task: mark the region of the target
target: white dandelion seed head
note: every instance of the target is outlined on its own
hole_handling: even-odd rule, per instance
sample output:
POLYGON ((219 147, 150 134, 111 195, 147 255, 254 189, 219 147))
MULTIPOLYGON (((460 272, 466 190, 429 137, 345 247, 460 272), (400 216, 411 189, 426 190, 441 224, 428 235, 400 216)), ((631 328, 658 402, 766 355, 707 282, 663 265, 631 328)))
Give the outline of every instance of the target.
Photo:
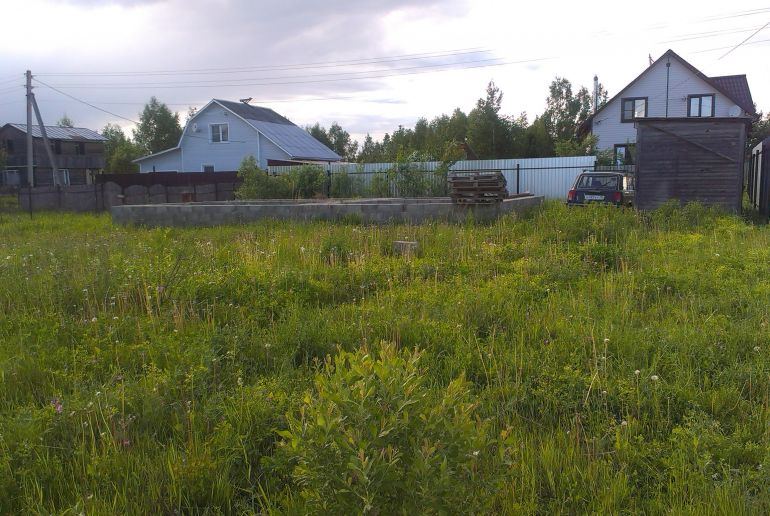
POLYGON ((659 380, 659 377, 657 375, 653 375, 649 378, 654 382, 655 382, 659 380))

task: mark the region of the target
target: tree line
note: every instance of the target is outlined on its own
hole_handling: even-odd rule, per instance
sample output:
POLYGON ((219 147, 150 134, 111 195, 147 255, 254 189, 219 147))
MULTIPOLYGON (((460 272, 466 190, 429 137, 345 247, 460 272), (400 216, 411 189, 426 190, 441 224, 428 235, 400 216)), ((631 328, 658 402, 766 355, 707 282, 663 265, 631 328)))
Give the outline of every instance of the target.
MULTIPOLYGON (((419 118, 413 127, 400 126, 377 141, 368 133, 361 143, 353 139, 348 132, 335 121, 328 129, 318 123, 305 127, 308 132, 347 161, 360 163, 434 160, 526 158, 597 154, 595 138, 580 129, 593 111, 593 98, 587 87, 582 86, 575 91, 569 80, 558 76, 550 83, 544 112, 530 122, 527 112, 508 116, 501 111, 503 92, 492 82, 488 83, 485 93, 467 114, 457 107, 451 114, 443 114, 432 119, 419 118)), ((139 168, 132 161, 139 157, 177 146, 183 131, 179 114, 170 110, 166 105, 153 96, 144 107, 137 126, 129 137, 118 124, 107 124, 101 132, 107 139, 105 145, 106 173, 136 172, 139 168)), ((770 135, 770 115, 759 114, 754 121, 750 138, 752 146, 770 135)), ((608 93, 600 83, 598 90, 599 107, 607 102, 608 93)), ((58 124, 71 126, 72 122, 65 114, 58 124)), ((196 113, 191 107, 187 115, 187 121, 196 113)))
MULTIPOLYGON (((367 134, 362 143, 352 140, 349 133, 335 122, 328 130, 318 124, 307 127, 308 132, 348 161, 359 162, 388 162, 397 161, 405 156, 416 156, 424 160, 456 159, 458 155, 474 159, 488 159, 530 157, 543 157, 587 154, 595 151, 593 140, 584 136, 579 130, 592 111, 592 96, 586 87, 581 87, 575 92, 569 80, 557 76, 550 85, 545 111, 530 123, 526 111, 512 117, 501 112, 503 93, 493 82, 488 83, 484 97, 479 98, 474 108, 468 114, 457 108, 450 114, 443 114, 432 119, 420 118, 411 129, 400 125, 393 133, 386 133, 380 141, 367 134)), ((599 101, 602 105, 607 99, 607 91, 600 84, 599 101)))

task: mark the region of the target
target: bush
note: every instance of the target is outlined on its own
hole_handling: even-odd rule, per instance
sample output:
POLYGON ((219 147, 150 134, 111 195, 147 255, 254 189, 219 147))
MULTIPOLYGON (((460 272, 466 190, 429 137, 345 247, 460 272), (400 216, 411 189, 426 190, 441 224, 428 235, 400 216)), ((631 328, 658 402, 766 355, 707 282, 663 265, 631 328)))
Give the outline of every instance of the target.
POLYGON ((269 176, 267 172, 259 168, 255 158, 252 156, 248 156, 242 161, 238 171, 238 177, 242 179, 242 184, 236 191, 236 198, 241 199, 269 199, 292 198, 292 186, 285 176, 269 176))
POLYGON ((303 165, 301 166, 292 168, 290 172, 285 176, 291 187, 292 194, 292 198, 313 198, 326 195, 326 179, 324 171, 321 167, 314 165, 303 165))
POLYGON ((338 198, 353 197, 353 180, 347 172, 343 171, 332 176, 331 183, 331 197, 338 198))
POLYGON ((324 369, 315 379, 315 393, 306 395, 298 417, 289 416, 289 430, 279 433, 284 437, 283 448, 293 466, 293 476, 301 492, 301 512, 316 512, 340 514, 397 514, 451 513, 462 507, 464 512, 473 513, 481 510, 480 504, 491 497, 481 492, 479 463, 486 454, 489 443, 485 425, 474 420, 475 405, 469 402, 469 388, 463 377, 451 382, 443 392, 432 391, 427 385, 420 364, 420 352, 398 352, 393 345, 385 345, 377 359, 365 349, 352 353, 341 351, 334 360, 327 359, 324 369))
POLYGON ((387 174, 383 173, 377 173, 372 178, 369 187, 369 197, 390 197, 391 194, 390 189, 390 182, 387 174))

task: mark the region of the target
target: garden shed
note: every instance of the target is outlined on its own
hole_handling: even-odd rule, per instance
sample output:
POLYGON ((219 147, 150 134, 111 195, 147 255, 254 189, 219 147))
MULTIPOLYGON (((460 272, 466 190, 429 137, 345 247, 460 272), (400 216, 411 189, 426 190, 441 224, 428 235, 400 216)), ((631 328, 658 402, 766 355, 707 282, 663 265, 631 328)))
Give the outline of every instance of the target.
POLYGON ((636 206, 640 209, 655 209, 669 200, 676 199, 683 203, 697 201, 710 205, 718 205, 729 211, 739 212, 741 208, 745 143, 750 120, 744 117, 724 118, 648 118, 636 120, 637 128, 637 147, 636 206))

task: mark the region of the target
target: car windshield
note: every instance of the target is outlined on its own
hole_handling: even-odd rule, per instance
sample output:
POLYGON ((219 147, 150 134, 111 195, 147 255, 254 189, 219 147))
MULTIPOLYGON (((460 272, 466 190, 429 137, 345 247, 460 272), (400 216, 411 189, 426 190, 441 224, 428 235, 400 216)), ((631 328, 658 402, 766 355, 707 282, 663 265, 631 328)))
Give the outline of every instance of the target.
POLYGON ((602 175, 582 175, 578 181, 577 188, 582 189, 602 189, 619 190, 618 176, 602 175))

